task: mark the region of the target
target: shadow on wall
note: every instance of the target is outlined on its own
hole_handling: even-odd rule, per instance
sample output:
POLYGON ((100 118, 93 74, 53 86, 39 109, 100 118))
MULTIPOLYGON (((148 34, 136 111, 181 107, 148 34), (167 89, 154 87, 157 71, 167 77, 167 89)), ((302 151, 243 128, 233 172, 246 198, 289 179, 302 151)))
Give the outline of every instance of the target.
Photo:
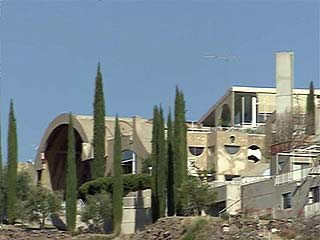
MULTIPOLYGON (((142 190, 137 191, 136 205, 135 224, 135 232, 139 231, 144 230, 146 226, 152 223, 151 220, 152 218, 151 213, 151 209, 148 204, 145 203, 144 194, 143 196, 142 190)), ((149 200, 151 199, 150 197, 149 200)))

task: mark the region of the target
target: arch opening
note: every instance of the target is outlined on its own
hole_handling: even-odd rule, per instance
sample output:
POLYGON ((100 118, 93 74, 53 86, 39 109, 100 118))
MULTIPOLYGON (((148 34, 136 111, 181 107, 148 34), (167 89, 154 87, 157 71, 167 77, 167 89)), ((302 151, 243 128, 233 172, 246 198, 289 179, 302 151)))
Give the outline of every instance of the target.
MULTIPOLYGON (((48 138, 45 151, 45 157, 47 161, 49 174, 50 176, 52 190, 65 190, 65 181, 67 165, 67 160, 68 128, 68 124, 62 124, 53 130, 53 131, 48 138)), ((78 188, 85 182, 91 180, 90 164, 90 160, 82 161, 81 159, 82 147, 83 141, 78 131, 74 128, 75 142, 76 161, 76 165, 78 184, 78 188)))

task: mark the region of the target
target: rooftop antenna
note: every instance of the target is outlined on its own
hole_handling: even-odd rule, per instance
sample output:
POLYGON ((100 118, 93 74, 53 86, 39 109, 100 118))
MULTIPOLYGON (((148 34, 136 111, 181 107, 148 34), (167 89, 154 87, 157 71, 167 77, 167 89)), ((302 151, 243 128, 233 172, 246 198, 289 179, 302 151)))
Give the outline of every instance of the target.
MULTIPOLYGON (((229 63, 233 61, 238 59, 238 57, 236 56, 229 55, 231 56, 223 55, 219 55, 209 54, 205 54, 207 55, 202 55, 202 57, 208 59, 212 60, 223 61, 227 63, 229 63)), ((226 66, 227 70, 226 74, 226 80, 228 81, 228 85, 230 83, 228 79, 228 75, 227 77, 229 71, 228 70, 229 70, 229 66, 226 66)), ((231 83, 232 85, 232 80, 231 83)))
POLYGON ((228 61, 237 59, 237 57, 235 56, 223 56, 208 54, 209 55, 204 55, 201 57, 211 59, 222 60, 228 62, 228 61))

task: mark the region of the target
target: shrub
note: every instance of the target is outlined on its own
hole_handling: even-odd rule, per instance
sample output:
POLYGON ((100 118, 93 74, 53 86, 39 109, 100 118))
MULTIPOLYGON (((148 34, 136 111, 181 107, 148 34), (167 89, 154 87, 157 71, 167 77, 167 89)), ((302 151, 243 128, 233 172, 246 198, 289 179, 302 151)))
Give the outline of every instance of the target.
MULTIPOLYGON (((82 185, 79 190, 79 194, 81 198, 85 199, 87 195, 94 195, 98 193, 100 193, 104 191, 107 192, 112 193, 112 191, 113 177, 104 177, 94 180, 90 181, 82 185)), ((150 176, 146 174, 126 174, 128 175, 123 175, 124 196, 130 192, 138 191, 139 190, 143 190, 151 188, 151 176, 150 176)))
POLYGON ((84 208, 81 212, 81 218, 83 222, 85 222, 88 227, 89 232, 101 233, 103 232, 103 228, 104 220, 111 216, 112 203, 111 202, 110 194, 106 192, 102 192, 95 195, 91 195, 87 196, 87 200, 84 208))
POLYGON ((185 200, 185 204, 186 205, 182 206, 185 215, 200 215, 202 210, 206 210, 212 205, 213 205, 216 199, 216 193, 212 191, 207 183, 203 183, 199 178, 189 176, 182 184, 180 188, 177 190, 181 193, 180 194, 184 196, 185 200))
POLYGON ((62 207, 62 194, 57 192, 53 192, 41 186, 36 186, 31 188, 30 194, 25 202, 22 202, 25 210, 28 211, 24 214, 27 214, 30 221, 33 222, 38 222, 40 226, 40 229, 44 228, 46 218, 51 214, 57 214, 61 211, 62 207))

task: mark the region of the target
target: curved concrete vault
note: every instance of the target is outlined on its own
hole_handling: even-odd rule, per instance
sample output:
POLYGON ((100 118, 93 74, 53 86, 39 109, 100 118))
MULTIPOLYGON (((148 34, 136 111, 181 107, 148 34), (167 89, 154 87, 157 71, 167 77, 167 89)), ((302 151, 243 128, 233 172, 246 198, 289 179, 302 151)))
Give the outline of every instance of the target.
MULTIPOLYGON (((35 161, 36 168, 38 173, 38 182, 49 189, 56 190, 63 190, 65 187, 65 181, 67 154, 67 143, 69 120, 69 114, 61 114, 50 123, 43 136, 40 143, 35 161)), ((136 117, 130 118, 120 118, 119 121, 121 131, 122 145, 122 151, 127 150, 135 153, 131 160, 132 162, 131 173, 137 173, 142 166, 142 161, 147 157, 151 150, 151 145, 152 123, 148 120, 136 117)), ((73 124, 75 136, 76 159, 78 183, 78 186, 91 179, 90 168, 90 163, 93 158, 93 116, 73 115, 73 124)), ((115 117, 105 117, 105 127, 106 141, 105 145, 106 175, 112 174, 113 145, 114 137, 115 117)), ((131 159, 123 159, 123 166, 129 163, 131 159)))

